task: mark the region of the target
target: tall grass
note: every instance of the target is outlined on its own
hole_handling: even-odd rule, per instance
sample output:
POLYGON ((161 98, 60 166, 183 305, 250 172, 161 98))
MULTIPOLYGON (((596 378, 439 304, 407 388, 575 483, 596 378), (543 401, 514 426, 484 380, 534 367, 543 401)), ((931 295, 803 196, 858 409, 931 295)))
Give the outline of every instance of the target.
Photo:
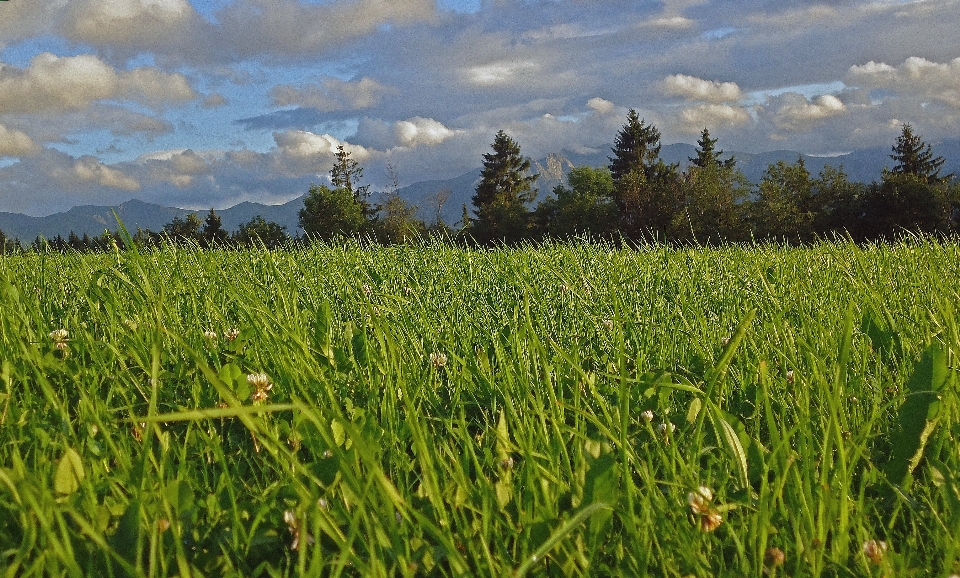
POLYGON ((960 572, 960 466, 956 357, 960 347, 955 310, 960 251, 956 243, 918 240, 903 245, 862 247, 842 242, 799 248, 765 245, 702 249, 642 248, 634 251, 582 244, 484 251, 439 245, 379 248, 326 244, 291 252, 204 252, 170 246, 156 252, 49 256, 26 254, 0 259, 0 566, 8 576, 322 575, 327 576, 515 575, 810 576, 944 576, 960 572))

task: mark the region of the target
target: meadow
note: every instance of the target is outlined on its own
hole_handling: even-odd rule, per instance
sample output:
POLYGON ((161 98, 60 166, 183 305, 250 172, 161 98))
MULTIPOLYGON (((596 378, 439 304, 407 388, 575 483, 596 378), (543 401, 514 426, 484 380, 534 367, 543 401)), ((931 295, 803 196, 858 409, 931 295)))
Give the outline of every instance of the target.
POLYGON ((488 250, 439 245, 381 247, 331 243, 290 250, 204 251, 170 245, 156 250, 57 255, 28 253, 0 258, 0 568, 5 576, 939 576, 960 574, 960 463, 957 379, 960 244, 916 237, 895 245, 858 245, 840 240, 798 248, 767 243, 702 249, 646 246, 631 250, 580 243, 488 250))

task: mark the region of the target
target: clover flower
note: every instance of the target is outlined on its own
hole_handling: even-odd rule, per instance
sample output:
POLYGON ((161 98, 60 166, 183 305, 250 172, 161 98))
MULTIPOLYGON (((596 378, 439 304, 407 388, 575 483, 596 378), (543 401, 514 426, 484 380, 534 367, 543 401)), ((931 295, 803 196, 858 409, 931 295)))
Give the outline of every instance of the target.
POLYGON ((218 338, 218 334, 214 331, 210 330, 206 330, 203 334, 204 338, 208 339, 209 340, 214 340, 218 338))
POLYGON ((701 486, 694 492, 688 493, 687 500, 692 513, 695 517, 702 531, 707 532, 712 532, 718 528, 722 523, 723 519, 720 513, 712 506, 713 494, 709 487, 701 486))
POLYGON ((865 541, 862 547, 864 555, 868 558, 875 564, 879 565, 881 562, 886 552, 888 547, 886 542, 872 539, 871 540, 865 541))
POLYGON ((240 332, 239 329, 232 328, 224 332, 224 336, 227 340, 232 341, 238 337, 240 332))
POLYGON ((251 395, 251 399, 256 403, 262 402, 266 400, 268 396, 267 392, 271 390, 273 385, 269 377, 264 373, 256 373, 247 375, 247 383, 256 389, 251 395))
POLYGON ((432 352, 430 355, 430 360, 434 367, 439 369, 445 366, 447 362, 447 357, 444 353, 440 352, 432 352))
POLYGON ((295 513, 291 510, 284 511, 284 522, 288 525, 288 529, 292 535, 291 550, 298 550, 302 539, 308 545, 314 544, 314 538, 305 531, 301 526, 300 522, 297 518, 295 513))
POLYGON ((68 345, 69 337, 68 331, 62 328, 51 331, 48 337, 54 341, 54 347, 59 350, 64 352, 68 349, 68 345))
POLYGON ((642 412, 641 411, 641 416, 644 421, 650 423, 654 418, 654 413, 649 409, 642 412))
POLYGON ((766 549, 764 559, 766 564, 772 568, 783 565, 785 561, 785 553, 779 547, 771 547, 766 549))

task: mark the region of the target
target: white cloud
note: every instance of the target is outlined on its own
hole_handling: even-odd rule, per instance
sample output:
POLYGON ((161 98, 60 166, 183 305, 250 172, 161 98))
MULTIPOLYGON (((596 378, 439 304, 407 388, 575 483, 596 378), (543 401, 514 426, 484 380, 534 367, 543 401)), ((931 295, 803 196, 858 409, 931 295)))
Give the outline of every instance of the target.
POLYGON ((0 157, 7 156, 11 156, 16 157, 35 154, 40 151, 40 147, 27 135, 21 131, 13 129, 0 125, 0 157))
POLYGON ((515 82, 518 76, 530 75, 538 70, 538 66, 534 61, 499 61, 468 68, 465 72, 465 77, 468 83, 481 86, 497 86, 515 82))
POLYGON ((806 131, 828 118, 844 114, 848 109, 841 100, 833 95, 822 95, 816 98, 812 102, 802 95, 795 93, 786 93, 773 99, 767 106, 773 110, 773 121, 779 130, 806 131))
POLYGON ((75 186, 79 184, 91 184, 128 191, 135 191, 140 189, 140 183, 135 179, 128 176, 119 170, 105 165, 92 156, 85 156, 75 160, 70 166, 54 170, 53 177, 65 185, 70 186, 75 186))
POLYGON ((614 111, 616 107, 614 103, 608 100, 598 97, 593 97, 587 103, 588 107, 600 114, 608 114, 614 111))
POLYGON ((61 29, 65 36, 72 40, 97 45, 139 46, 173 45, 184 40, 189 34, 189 29, 200 24, 199 17, 187 0, 71 0, 64 14, 61 29))
POLYGON ((675 74, 664 78, 660 84, 661 91, 668 96, 677 96, 694 101, 702 101, 716 103, 735 102, 741 100, 743 96, 740 88, 735 82, 727 82, 711 81, 683 74, 675 74))
POLYGON ((322 112, 365 109, 379 104, 383 97, 393 90, 373 79, 365 77, 353 83, 332 77, 326 77, 320 85, 314 84, 298 88, 291 85, 278 85, 269 92, 274 104, 278 106, 301 106, 314 108, 322 112))
POLYGON ((183 75, 166 73, 152 67, 142 67, 119 72, 95 56, 87 54, 69 57, 59 57, 47 51, 34 57, 27 68, 21 69, 10 65, 0 64, 0 109, 7 113, 60 112, 87 108, 95 102, 108 99, 127 99, 154 106, 193 98, 195 95, 183 75))
POLYGON ((296 130, 277 132, 273 135, 279 151, 286 156, 302 159, 320 156, 331 156, 335 154, 339 146, 343 146, 346 151, 350 153, 352 158, 358 162, 370 156, 370 151, 364 147, 344 142, 328 134, 316 134, 308 131, 296 130))
POLYGON ((749 113, 742 107, 725 104, 703 104, 683 109, 680 113, 680 130, 690 134, 698 133, 704 128, 712 129, 721 126, 737 126, 745 124, 751 119, 749 113))
POLYGON ((847 81, 851 84, 865 88, 881 88, 924 100, 935 100, 960 109, 960 57, 945 63, 932 62, 920 57, 910 57, 898 66, 892 66, 885 63, 871 61, 864 65, 851 66, 847 75, 847 81))
POLYGON ((410 147, 422 144, 429 145, 438 144, 455 135, 456 131, 450 129, 434 119, 416 117, 408 120, 397 122, 394 129, 396 140, 402 146, 410 147))

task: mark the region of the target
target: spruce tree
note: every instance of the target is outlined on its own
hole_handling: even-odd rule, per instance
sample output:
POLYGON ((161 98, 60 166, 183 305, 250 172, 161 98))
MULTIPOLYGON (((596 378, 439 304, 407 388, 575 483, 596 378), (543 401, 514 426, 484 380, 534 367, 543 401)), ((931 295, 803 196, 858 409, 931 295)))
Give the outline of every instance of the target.
POLYGON ((204 248, 220 246, 226 243, 229 239, 229 235, 222 225, 221 218, 212 207, 204 220, 204 224, 200 234, 201 240, 201 244, 204 248))
POLYGON ((495 241, 512 243, 527 237, 529 226, 529 210, 527 205, 534 200, 536 193, 532 186, 539 176, 530 172, 531 161, 522 156, 519 144, 501 130, 496 135, 492 145, 493 153, 484 154, 481 177, 472 200, 477 215, 471 224, 471 232, 478 241, 485 242, 495 241))
POLYGON ((697 157, 687 159, 694 165, 701 168, 706 168, 712 166, 727 168, 733 168, 736 163, 734 156, 722 161, 721 162, 720 157, 724 152, 714 149, 718 139, 711 139, 708 129, 704 128, 702 132, 701 138, 698 142, 697 157))
POLYGON ((913 175, 924 179, 930 184, 946 182, 954 175, 940 176, 940 170, 945 161, 941 156, 934 157, 931 150, 931 145, 924 143, 921 136, 914 134, 911 125, 905 124, 893 148, 893 154, 889 156, 897 163, 890 173, 894 174, 913 175))

